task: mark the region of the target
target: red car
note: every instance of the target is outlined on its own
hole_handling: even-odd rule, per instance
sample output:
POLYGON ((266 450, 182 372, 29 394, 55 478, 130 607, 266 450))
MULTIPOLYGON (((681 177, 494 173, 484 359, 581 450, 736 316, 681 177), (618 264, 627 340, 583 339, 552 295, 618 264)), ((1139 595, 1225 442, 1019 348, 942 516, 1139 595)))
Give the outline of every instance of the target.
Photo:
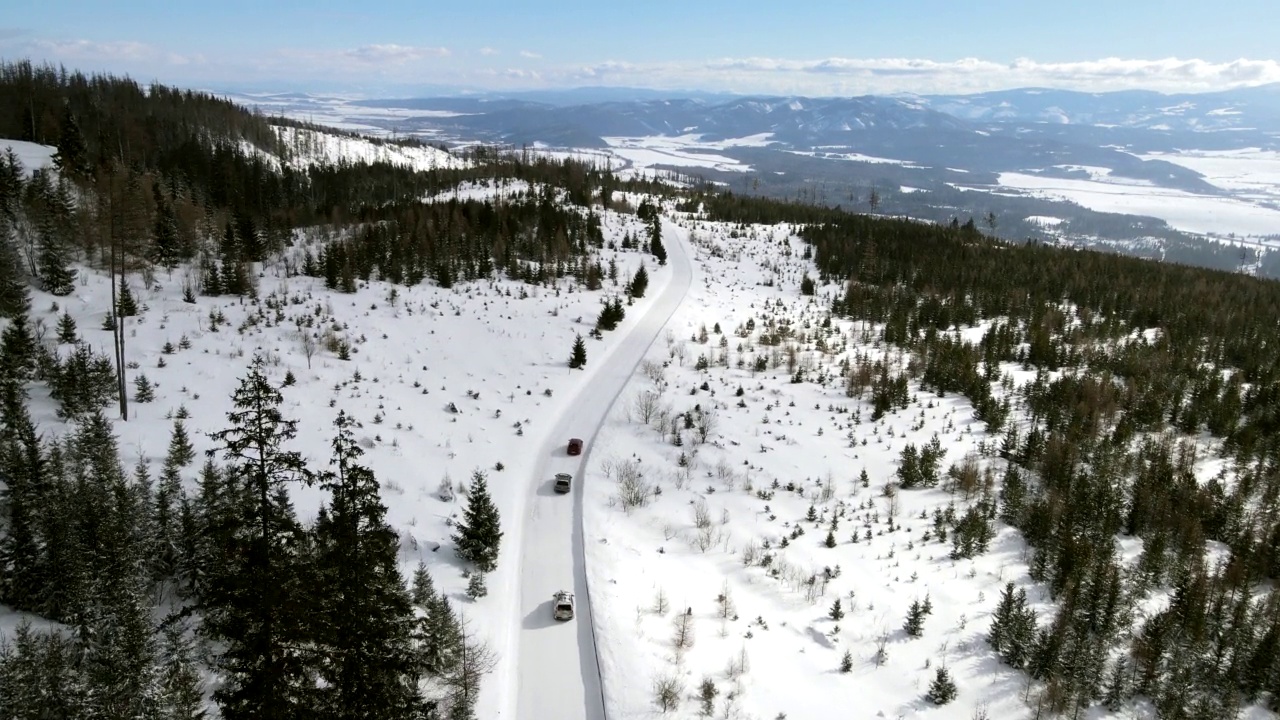
POLYGON ((573 456, 580 455, 583 448, 583 441, 577 438, 569 439, 567 450, 567 454, 573 456))

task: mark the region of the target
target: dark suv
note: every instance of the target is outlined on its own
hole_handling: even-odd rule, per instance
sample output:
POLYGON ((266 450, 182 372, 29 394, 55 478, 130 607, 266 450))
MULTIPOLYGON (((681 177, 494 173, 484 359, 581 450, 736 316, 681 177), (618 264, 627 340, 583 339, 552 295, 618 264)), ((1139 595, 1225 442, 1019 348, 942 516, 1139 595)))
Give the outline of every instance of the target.
POLYGON ((578 438, 569 439, 567 450, 567 455, 576 456, 582 454, 583 445, 583 441, 578 438))

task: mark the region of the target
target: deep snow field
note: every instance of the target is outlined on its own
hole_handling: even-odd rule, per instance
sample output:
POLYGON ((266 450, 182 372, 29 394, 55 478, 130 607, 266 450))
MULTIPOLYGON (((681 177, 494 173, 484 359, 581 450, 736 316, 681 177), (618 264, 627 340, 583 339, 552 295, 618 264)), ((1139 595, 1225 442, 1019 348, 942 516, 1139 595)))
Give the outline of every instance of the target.
MULTIPOLYGON (((993 717, 1025 717, 1023 676, 1000 665, 984 641, 999 590, 1007 580, 1028 586, 1021 542, 1010 528, 1002 528, 989 552, 972 561, 950 561, 950 544, 924 540, 933 511, 953 501, 942 489, 884 493, 906 442, 922 445, 936 433, 947 452, 941 466, 963 462, 988 435, 965 399, 917 392, 911 409, 871 423, 869 402, 846 397, 840 362, 862 351, 873 361, 887 352, 874 341, 877 329, 834 320, 824 329, 828 305, 821 297, 801 297, 798 284, 811 263, 802 259, 803 243, 784 227, 752 227, 742 231, 697 221, 688 232, 696 256, 694 288, 604 427, 586 487, 586 553, 610 718, 652 717, 655 680, 676 679, 689 697, 677 716, 694 718, 700 686, 707 677, 718 687, 715 716, 731 718, 966 717, 981 706, 993 717), (958 701, 939 709, 923 698, 939 662, 948 666, 961 691, 958 701), (698 422, 676 446, 657 418, 692 411, 696 405, 711 418, 704 444, 698 422), (624 509, 618 482, 628 465, 659 493, 643 506, 624 509), (909 638, 902 627, 910 603, 928 597, 934 608, 921 638, 909 638), (673 637, 684 613, 692 613, 692 644, 677 651, 673 637), (789 326, 791 335, 774 347, 759 342, 767 326, 789 326), (837 516, 836 548, 824 545, 832 517, 837 516), (854 658, 851 673, 839 672, 846 649, 854 658), (837 622, 828 615, 838 597, 845 615, 837 622), (759 356, 769 359, 767 371, 751 372, 759 356), (803 370, 808 381, 794 385, 792 367, 803 370), (883 638, 886 658, 879 666, 875 658, 883 638), (789 367, 788 346, 795 344, 794 366, 789 367), (805 520, 812 505, 817 521, 805 520)), ((887 358, 904 363, 908 358, 889 348, 887 358)))
MULTIPOLYGON (((1024 544, 1015 531, 1000 524, 990 550, 973 560, 950 560, 951 545, 928 537, 934 512, 968 500, 940 489, 890 491, 901 449, 937 437, 945 452, 940 469, 968 462, 1001 476, 1001 461, 988 458, 994 443, 964 398, 921 391, 913 382, 911 407, 872 423, 869 398, 847 397, 841 363, 883 358, 903 366, 910 356, 878 343, 879 328, 827 317, 832 286, 802 297, 799 282, 814 269, 792 227, 708 223, 666 208, 664 241, 683 244, 693 260, 693 286, 598 431, 584 477, 584 539, 592 608, 574 622, 594 621, 609 720, 659 717, 655 685, 678 687, 679 707, 663 717, 697 718, 704 680, 715 685, 714 718, 1029 718, 1027 677, 1002 665, 984 641, 1001 588, 1009 580, 1026 589, 1043 622, 1052 616, 1046 593, 1027 578, 1024 544), (924 698, 938 664, 950 669, 960 694, 941 709, 924 698), (928 598, 933 608, 918 639, 902 629, 909 605, 928 598), (835 518, 835 547, 825 546, 835 518), (844 616, 829 617, 838 598, 844 616), (853 666, 840 672, 846 650, 853 666)), ((618 281, 588 292, 568 276, 549 288, 496 279, 446 288, 363 283, 355 295, 326 290, 321 279, 286 276, 281 260, 260 267, 257 300, 199 296, 195 305, 181 301, 186 270, 129 279, 143 313, 126 321, 130 386, 142 373, 157 386, 154 403, 129 402, 130 420, 115 422, 125 468, 144 458, 158 469, 167 448, 171 419, 182 407, 197 451, 213 447, 206 435, 226 427, 231 395, 254 353, 264 354, 275 381, 292 372, 298 383, 284 390, 286 416, 299 421, 296 448, 316 467, 327 465, 333 420, 341 409, 362 423, 355 433, 380 481, 389 521, 401 534, 401 567, 406 577, 424 559, 440 589, 499 657, 484 685, 478 718, 503 718, 515 694, 520 627, 520 516, 530 499, 537 449, 566 440, 549 436, 585 376, 566 367, 574 336, 589 334, 603 298, 613 295, 643 261, 650 286, 618 329, 587 341, 589 371, 599 365, 672 277, 648 255, 605 249, 601 262, 618 261, 618 281), (504 523, 503 550, 486 598, 467 600, 462 563, 453 555, 449 522, 462 513, 464 484, 477 469, 485 472, 504 523), (321 345, 309 358, 298 327, 310 319, 309 331, 349 341, 353 356, 345 362, 321 345), (446 481, 459 495, 450 502, 438 496, 446 481)), ((80 337, 107 354, 111 335, 101 328, 110 293, 108 277, 81 267, 75 294, 59 299, 33 290, 32 317, 48 343, 63 309, 77 320, 80 337)), ((34 418, 47 437, 66 430, 42 387, 33 392, 34 418)), ((601 216, 607 242, 645 231, 637 217, 608 211, 601 216)), ((294 501, 303 520, 315 517, 322 491, 296 487, 294 501)), ((524 189, 511 184, 462 188, 458 196, 497 196, 524 189)), ((1011 364, 1003 369, 1016 385, 1032 375, 1011 364)), ((18 617, 8 614, 0 630, 11 631, 18 617)), ((982 328, 959 330, 976 342, 982 328)))

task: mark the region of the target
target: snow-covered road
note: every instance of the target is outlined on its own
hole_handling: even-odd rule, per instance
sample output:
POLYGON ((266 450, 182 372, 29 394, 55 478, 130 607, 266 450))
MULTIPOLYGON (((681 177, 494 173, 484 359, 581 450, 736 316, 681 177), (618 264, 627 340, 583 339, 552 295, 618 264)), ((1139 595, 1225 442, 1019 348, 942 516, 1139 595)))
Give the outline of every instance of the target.
POLYGON ((691 284, 692 268, 687 249, 675 232, 663 232, 672 274, 642 318, 619 329, 627 333, 605 358, 593 360, 589 353, 600 345, 588 342, 588 370, 539 454, 521 540, 521 571, 519 599, 521 629, 517 665, 517 719, 522 720, 603 720, 605 716, 587 582, 582 533, 583 492, 582 484, 596 432, 656 338, 685 296, 691 284), (553 593, 563 588, 576 594, 578 616, 571 622, 556 622, 552 616, 553 593), (571 495, 555 495, 552 483, 555 472, 573 473, 575 480, 571 495), (569 437, 583 438, 586 445, 582 456, 568 457, 566 448, 569 437))

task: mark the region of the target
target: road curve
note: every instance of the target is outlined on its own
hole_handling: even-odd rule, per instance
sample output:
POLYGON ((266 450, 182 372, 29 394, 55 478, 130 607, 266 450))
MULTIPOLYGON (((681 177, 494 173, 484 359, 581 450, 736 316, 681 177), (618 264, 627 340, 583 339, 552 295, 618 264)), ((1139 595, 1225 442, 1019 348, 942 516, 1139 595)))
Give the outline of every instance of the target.
POLYGON ((672 276, 641 318, 618 329, 626 336, 611 340, 617 344, 600 366, 592 367, 590 352, 599 345, 588 342, 588 371, 538 454, 533 488, 523 528, 519 601, 521 627, 517 665, 516 718, 520 720, 606 720, 587 582, 583 538, 583 480, 597 432, 643 358, 685 296, 693 280, 689 250, 675 232, 663 232, 672 276), (552 617, 552 595, 563 588, 576 594, 577 618, 570 622, 556 622, 552 617), (571 472, 575 479, 571 496, 555 495, 551 481, 556 472, 571 472), (566 445, 570 436, 585 439, 583 456, 567 456, 566 445))

